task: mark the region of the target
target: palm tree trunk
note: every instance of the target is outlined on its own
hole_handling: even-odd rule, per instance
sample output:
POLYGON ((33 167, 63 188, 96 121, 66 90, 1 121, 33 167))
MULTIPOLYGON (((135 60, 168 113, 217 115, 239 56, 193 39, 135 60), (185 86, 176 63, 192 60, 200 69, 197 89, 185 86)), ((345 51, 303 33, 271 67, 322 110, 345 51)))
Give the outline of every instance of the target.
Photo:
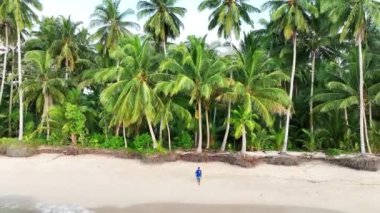
POLYGON ((209 112, 208 107, 206 107, 205 112, 206 123, 207 137, 207 142, 206 149, 209 149, 210 147, 210 129, 209 118, 209 114, 208 116, 209 112))
POLYGON ((216 121, 217 111, 217 106, 215 106, 214 109, 213 123, 214 127, 216 125, 216 121))
POLYGON ((314 50, 312 53, 312 61, 311 78, 311 82, 310 99, 309 113, 310 117, 310 130, 313 135, 314 132, 314 128, 313 111, 313 99, 312 99, 314 95, 314 90, 315 72, 315 66, 316 54, 314 50))
POLYGON ((15 52, 13 48, 12 51, 12 56, 13 60, 11 74, 10 83, 10 87, 9 104, 9 110, 8 114, 9 118, 8 125, 8 132, 10 138, 12 135, 12 123, 11 116, 13 109, 13 92, 14 84, 13 86, 14 79, 14 75, 13 77, 15 67, 15 63, 16 61, 14 55, 15 57, 15 52))
POLYGON ((242 145, 241 152, 242 154, 246 154, 246 148, 247 150, 246 146, 247 142, 246 141, 246 131, 245 126, 243 126, 242 131, 242 145))
POLYGON ((199 112, 198 121, 198 129, 199 127, 198 134, 199 138, 198 139, 198 143, 197 152, 200 153, 202 152, 202 110, 201 101, 202 100, 198 99, 198 114, 199 112))
POLYGON ((18 79, 19 103, 19 131, 18 140, 21 141, 23 140, 23 130, 24 126, 23 111, 24 113, 23 106, 23 97, 22 78, 22 73, 21 54, 21 34, 20 29, 17 25, 17 40, 18 58, 18 79))
POLYGON ((167 57, 167 51, 166 42, 164 39, 163 44, 163 48, 165 57, 167 57))
POLYGON ((151 136, 153 143, 153 148, 156 149, 158 145, 157 146, 157 141, 155 135, 151 122, 148 118, 146 118, 148 125, 151 136))
MULTIPOLYGON (((222 145, 220 151, 223 152, 225 151, 226 143, 227 145, 227 140, 229 135, 230 125, 231 109, 231 100, 229 100, 228 105, 227 120, 226 127, 226 131, 223 140, 222 145)), ((231 34, 229 38, 230 40, 230 49, 231 53, 233 50, 232 37, 231 34)), ((231 69, 230 72, 230 80, 233 80, 233 75, 231 69)))
MULTIPOLYGON (((295 33, 293 37, 293 60, 291 78, 289 94, 290 100, 293 100, 293 95, 294 81, 296 69, 296 64, 297 46, 297 34, 295 33)), ((287 152, 288 141, 289 133, 289 129, 291 113, 292 106, 289 106, 287 112, 286 122, 285 131, 284 143, 283 145, 282 152, 285 153, 287 152)))
POLYGON ((68 70, 68 60, 66 57, 65 62, 66 69, 65 74, 65 80, 68 80, 69 71, 68 70))
POLYGON ((124 121, 122 126, 123 130, 123 136, 125 147, 126 148, 128 148, 128 145, 126 136, 126 132, 125 128, 126 130, 125 126, 124 121))
POLYGON ((170 128, 168 122, 166 122, 167 131, 168 135, 168 144, 169 150, 171 153, 171 137, 170 128))
POLYGON ((4 58, 3 67, 2 78, 0 92, 0 107, 2 103, 3 94, 4 90, 4 85, 6 77, 7 60, 8 50, 8 28, 6 23, 5 26, 5 49, 4 58))
POLYGON ((372 109, 372 105, 370 101, 369 104, 369 126, 371 130, 373 127, 373 118, 372 109))
POLYGON ((359 55, 359 83, 360 107, 360 140, 361 154, 365 154, 366 153, 365 148, 365 142, 364 121, 364 112, 365 114, 364 107, 364 94, 363 90, 364 84, 364 76, 363 63, 362 44, 362 35, 359 35, 358 41, 359 55))
POLYGON ((163 121, 161 118, 159 129, 159 141, 161 141, 162 143, 163 139, 163 132, 164 126, 163 121))
POLYGON ((364 120, 365 136, 367 149, 369 154, 372 154, 371 147, 370 148, 370 143, 368 134, 367 121, 366 116, 364 116, 364 120))
POLYGON ((45 123, 46 124, 47 130, 47 139, 48 141, 50 132, 48 126, 47 114, 48 112, 49 99, 47 95, 45 93, 44 95, 44 104, 42 116, 41 121, 42 119, 41 124, 42 122, 42 126, 43 128, 45 123))
POLYGON ((344 113, 345 121, 347 128, 349 126, 348 117, 347 108, 344 108, 344 113))

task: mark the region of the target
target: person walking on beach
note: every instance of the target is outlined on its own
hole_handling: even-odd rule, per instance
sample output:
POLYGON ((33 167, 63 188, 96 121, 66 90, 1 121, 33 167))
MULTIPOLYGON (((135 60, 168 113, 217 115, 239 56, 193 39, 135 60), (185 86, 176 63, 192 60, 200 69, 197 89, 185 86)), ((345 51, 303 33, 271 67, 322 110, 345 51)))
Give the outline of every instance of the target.
POLYGON ((198 185, 200 185, 200 183, 202 175, 202 171, 199 166, 195 172, 195 174, 197 181, 198 185))

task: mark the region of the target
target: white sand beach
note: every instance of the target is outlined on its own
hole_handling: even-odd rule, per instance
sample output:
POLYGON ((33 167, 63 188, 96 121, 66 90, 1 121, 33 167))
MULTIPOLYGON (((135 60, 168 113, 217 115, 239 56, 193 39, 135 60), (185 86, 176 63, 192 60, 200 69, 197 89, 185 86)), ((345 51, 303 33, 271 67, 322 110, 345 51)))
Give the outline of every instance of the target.
POLYGON ((23 197, 46 203, 57 204, 75 204, 89 209, 104 208, 124 208, 149 203, 158 204, 162 203, 183 204, 196 204, 255 205, 265 209, 265 206, 290 206, 304 208, 315 208, 333 210, 338 212, 367 213, 380 212, 380 172, 357 171, 332 165, 317 161, 303 164, 297 167, 286 167, 261 164, 254 168, 247 169, 220 163, 199 163, 178 162, 155 165, 147 165, 135 160, 127 160, 95 155, 67 156, 56 154, 43 154, 29 158, 16 158, 0 157, 0 201, 10 197, 23 197), (204 175, 201 186, 197 185, 193 175, 197 165, 201 167, 204 175))

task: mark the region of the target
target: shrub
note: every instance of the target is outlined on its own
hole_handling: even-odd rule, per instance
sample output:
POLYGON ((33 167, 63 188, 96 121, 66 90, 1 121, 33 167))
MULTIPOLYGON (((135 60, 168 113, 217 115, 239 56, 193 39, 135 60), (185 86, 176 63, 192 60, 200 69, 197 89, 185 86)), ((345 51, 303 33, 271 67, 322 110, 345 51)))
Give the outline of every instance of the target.
POLYGON ((186 131, 184 131, 179 137, 177 142, 176 145, 178 147, 182 148, 186 150, 187 149, 191 149, 193 146, 193 140, 189 133, 186 131))
POLYGON ((334 148, 326 150, 326 155, 331 156, 337 156, 343 154, 343 151, 339 149, 335 149, 334 148))
POLYGON ((153 143, 151 138, 149 134, 145 133, 144 134, 136 136, 133 141, 131 145, 131 148, 135 149, 136 151, 143 152, 144 150, 148 150, 152 143, 153 143))
POLYGON ((122 137, 115 136, 111 136, 111 137, 106 138, 105 142, 102 148, 113 149, 117 149, 124 148, 125 144, 124 146, 124 141, 122 137))

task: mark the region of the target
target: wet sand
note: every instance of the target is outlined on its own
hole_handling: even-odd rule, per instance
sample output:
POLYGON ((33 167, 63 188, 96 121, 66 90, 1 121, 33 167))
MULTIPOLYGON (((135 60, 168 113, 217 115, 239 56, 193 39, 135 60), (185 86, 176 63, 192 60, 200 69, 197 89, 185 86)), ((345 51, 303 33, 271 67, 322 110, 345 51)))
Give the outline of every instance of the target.
POLYGON ((186 204, 147 204, 143 205, 139 205, 126 208, 122 209, 112 208, 103 208, 93 210, 97 213, 156 213, 220 213, 282 213, 341 213, 338 211, 298 207, 274 206, 247 205, 208 205, 186 204))
MULTIPOLYGON (((211 204, 238 205, 242 208, 233 208, 233 212, 237 213, 236 209, 244 210, 243 205, 252 205, 256 213, 262 209, 266 212, 277 206, 292 206, 290 210, 294 213, 294 207, 312 208, 323 213, 322 209, 356 213, 369 213, 380 212, 380 172, 370 172, 353 170, 315 161, 303 164, 297 167, 286 167, 262 164, 250 169, 246 169, 221 163, 201 163, 175 162, 158 165, 147 165, 135 160, 128 160, 94 155, 66 156, 54 154, 45 154, 27 158, 9 158, 0 156, 0 209, 2 199, 11 196, 28 198, 40 203, 65 206, 74 204, 85 209, 99 209, 105 207, 115 208, 110 210, 134 208, 132 212, 138 211, 142 207, 137 205, 151 203, 175 203, 175 208, 179 205, 188 204, 206 205, 206 210, 210 212, 209 208, 215 208, 211 204), (204 175, 201 186, 197 185, 193 175, 197 166, 201 167, 204 175)), ((186 212, 188 208, 181 208, 181 212, 186 212)), ((149 213, 149 208, 145 207, 144 211, 149 213)), ((153 209, 159 208, 153 205, 153 209)))

